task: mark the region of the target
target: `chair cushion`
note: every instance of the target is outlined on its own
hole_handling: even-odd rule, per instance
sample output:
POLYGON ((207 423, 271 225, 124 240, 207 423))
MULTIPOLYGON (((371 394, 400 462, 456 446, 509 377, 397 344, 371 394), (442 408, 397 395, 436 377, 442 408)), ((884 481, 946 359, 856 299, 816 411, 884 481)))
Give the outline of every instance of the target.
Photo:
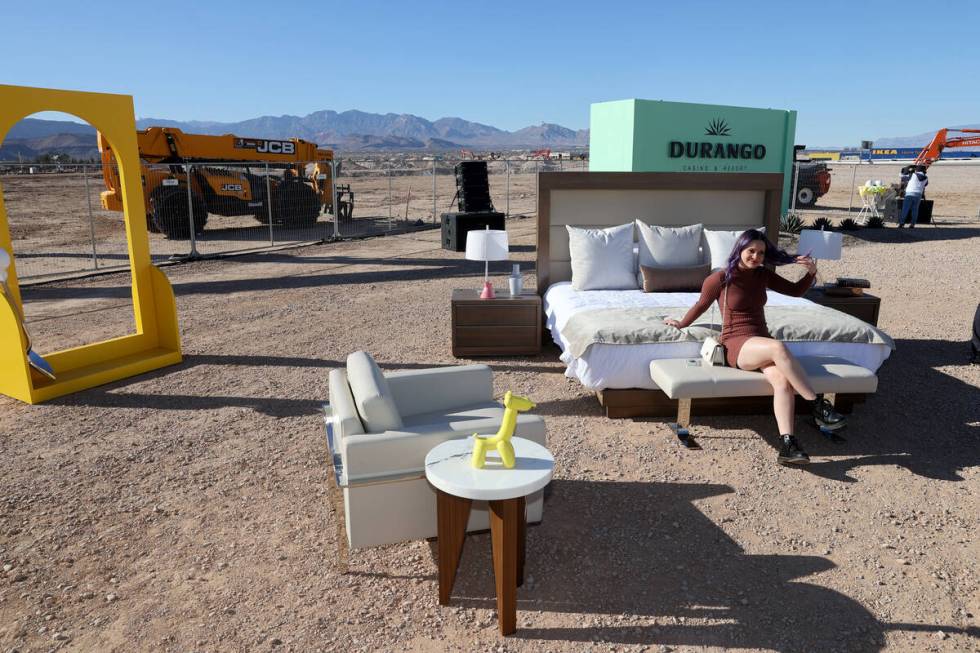
MULTIPOLYGON (((764 396, 772 394, 772 387, 762 372, 746 371, 729 367, 711 366, 699 359, 669 359, 655 360, 650 363, 651 379, 670 399, 689 398, 764 396)), ((802 356, 797 358, 805 370, 816 393, 875 393, 877 386, 877 377, 873 372, 840 358, 828 356, 802 356)))
POLYGON ((354 401, 367 432, 376 433, 402 428, 403 424, 387 382, 379 367, 370 355, 360 350, 349 355, 347 359, 347 376, 354 401))

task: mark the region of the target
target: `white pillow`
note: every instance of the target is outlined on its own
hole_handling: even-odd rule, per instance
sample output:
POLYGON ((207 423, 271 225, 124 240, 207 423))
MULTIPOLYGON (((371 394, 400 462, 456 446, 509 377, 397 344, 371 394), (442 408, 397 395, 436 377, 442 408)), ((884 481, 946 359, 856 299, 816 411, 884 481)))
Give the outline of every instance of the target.
MULTIPOLYGON (((710 257, 711 271, 725 267, 732 250, 737 240, 747 230, 745 229, 730 231, 704 229, 703 233, 708 253, 710 257)), ((757 229, 765 234, 765 226, 757 229)))
POLYGON ((576 290, 603 290, 636 289, 640 287, 637 281, 637 270, 633 252, 633 233, 634 227, 633 222, 605 229, 566 227, 568 232, 572 274, 572 287, 576 290))
MULTIPOLYGON (((647 224, 640 220, 635 220, 640 233, 639 246, 639 265, 656 268, 689 267, 701 264, 704 260, 701 251, 703 224, 697 224, 680 227, 665 227, 647 224)), ((643 284, 642 275, 638 274, 638 280, 641 288, 643 284)))

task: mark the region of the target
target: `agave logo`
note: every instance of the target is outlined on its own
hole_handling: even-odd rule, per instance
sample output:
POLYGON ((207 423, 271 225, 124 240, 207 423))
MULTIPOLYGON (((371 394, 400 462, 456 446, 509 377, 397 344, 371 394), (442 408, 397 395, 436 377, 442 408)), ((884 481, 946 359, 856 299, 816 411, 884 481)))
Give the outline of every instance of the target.
MULTIPOLYGON (((766 157, 766 146, 762 144, 704 141, 682 141, 677 140, 668 142, 669 158, 706 159, 723 159, 760 160, 766 157)), ((704 135, 726 137, 731 136, 733 132, 726 120, 719 118, 715 118, 709 122, 704 131, 704 135)))
POLYGON ((731 130, 726 121, 720 118, 716 118, 710 122, 705 130, 705 135, 720 136, 731 136, 731 130))

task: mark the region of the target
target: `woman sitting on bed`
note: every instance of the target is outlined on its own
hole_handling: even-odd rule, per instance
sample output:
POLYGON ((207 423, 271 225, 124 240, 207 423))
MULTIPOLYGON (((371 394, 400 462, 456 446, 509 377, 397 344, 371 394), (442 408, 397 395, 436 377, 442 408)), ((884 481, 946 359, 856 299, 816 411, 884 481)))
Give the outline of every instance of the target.
POLYGON ((830 403, 814 392, 802 367, 782 342, 772 338, 767 328, 764 312, 768 288, 790 296, 800 297, 812 286, 816 273, 816 262, 808 256, 792 256, 771 243, 761 231, 751 229, 744 232, 735 243, 726 266, 708 276, 703 285, 699 300, 681 320, 666 319, 665 324, 684 329, 705 312, 714 301, 718 300, 722 311, 722 331, 720 342, 725 346, 727 365, 748 371, 760 370, 772 385, 774 393, 774 412, 783 441, 777 461, 784 464, 806 464, 810 459, 794 438, 795 392, 814 403, 813 415, 817 424, 825 428, 836 429, 844 426, 845 420, 830 403), (764 263, 779 265, 797 263, 807 268, 807 274, 797 282, 793 283, 778 275, 774 270, 764 267, 764 263))

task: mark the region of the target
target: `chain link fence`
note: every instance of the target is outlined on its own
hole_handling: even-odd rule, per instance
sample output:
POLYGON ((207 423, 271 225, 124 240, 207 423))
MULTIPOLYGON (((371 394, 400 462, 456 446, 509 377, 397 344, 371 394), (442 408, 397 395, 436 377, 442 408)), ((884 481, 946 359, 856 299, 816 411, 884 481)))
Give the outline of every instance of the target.
MULTIPOLYGON (((298 176, 293 168, 278 168, 262 162, 145 165, 142 176, 152 259, 156 261, 213 256, 336 239, 355 238, 438 227, 441 213, 456 211, 454 166, 459 159, 380 154, 372 157, 346 158, 331 166, 331 178, 314 180, 314 163, 305 164, 305 176, 298 176)), ((95 271, 128 268, 128 247, 120 199, 109 190, 118 185, 116 169, 104 171, 101 164, 25 164, 0 162, 0 175, 20 280, 31 281, 95 271)), ((500 159, 488 161, 489 184, 495 209, 509 216, 534 216, 536 211, 536 172, 588 170, 587 160, 500 159)))
MULTIPOLYGON (((861 226, 874 216, 880 216, 886 223, 895 221, 897 212, 901 211, 902 169, 913 164, 911 161, 849 161, 841 160, 798 164, 794 170, 790 211, 800 217, 806 227, 825 217, 833 226, 850 217, 861 226)), ((936 223, 980 222, 980 162, 941 160, 931 165, 927 170, 929 182, 924 198, 932 201, 931 210, 932 217, 936 223)))

